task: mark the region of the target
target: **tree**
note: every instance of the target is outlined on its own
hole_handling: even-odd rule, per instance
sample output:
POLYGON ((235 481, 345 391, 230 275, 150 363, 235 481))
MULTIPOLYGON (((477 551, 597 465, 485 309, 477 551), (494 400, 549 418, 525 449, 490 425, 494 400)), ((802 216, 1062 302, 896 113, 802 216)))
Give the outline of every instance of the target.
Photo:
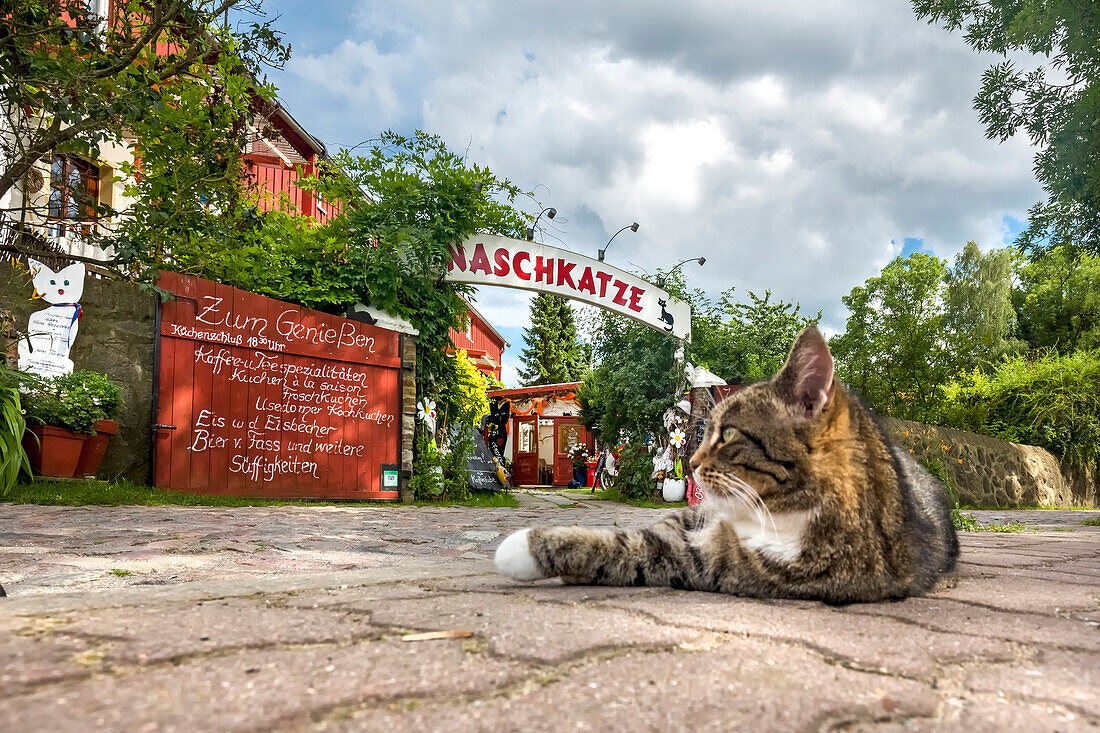
POLYGON ((975 242, 970 241, 956 257, 953 267, 946 272, 945 308, 944 325, 950 337, 955 370, 969 371, 977 366, 987 366, 1026 348, 1026 344, 1010 336, 1016 327, 1016 317, 1012 302, 1012 284, 1016 254, 1010 249, 993 250, 984 255, 975 242))
POLYGON ((1100 349, 1100 257, 1065 247, 1054 247, 1020 268, 1020 285, 1013 293, 1013 302, 1016 309, 1020 334, 1033 349, 1050 349, 1064 355, 1080 350, 1100 349))
POLYGON ((594 317, 596 321, 593 344, 597 366, 585 375, 584 383, 577 394, 584 421, 590 428, 598 424, 605 439, 613 443, 621 437, 640 445, 646 436, 664 434, 662 416, 679 398, 675 388, 684 375, 674 359, 677 340, 624 317, 600 310, 594 317))
POLYGON ((527 346, 522 353, 524 367, 519 373, 527 386, 564 383, 579 381, 583 375, 586 359, 578 340, 573 309, 564 298, 550 294, 540 293, 532 300, 530 308, 531 326, 523 331, 527 346))
POLYGON ((974 105, 988 137, 1002 142, 1023 130, 1038 149, 1033 170, 1049 196, 1029 210, 1029 225, 1017 242, 1024 248, 1039 251, 1052 246, 1079 246, 1100 255, 1100 3, 1076 0, 912 0, 915 15, 953 31, 965 28, 965 41, 977 51, 1005 55, 1016 50, 1046 56, 1051 74, 1041 65, 1027 72, 1008 60, 992 65, 984 74, 974 105))
POLYGON ((46 244, 28 228, 50 212, 50 192, 36 171, 47 156, 64 155, 95 162, 101 145, 112 144, 134 148, 141 159, 122 166, 128 179, 125 192, 134 205, 119 209, 95 200, 81 200, 82 239, 116 249, 113 266, 129 275, 154 273, 163 255, 181 236, 220 241, 223 246, 240 223, 242 189, 240 159, 248 138, 264 126, 256 105, 275 91, 258 81, 262 63, 280 66, 290 54, 277 33, 259 17, 230 29, 227 14, 233 8, 259 13, 259 0, 118 0, 106 18, 96 15, 84 0, 0 1, 0 12, 5 18, 0 43, 0 199, 9 193, 22 236, 13 240, 16 251, 34 255, 46 244), (122 228, 93 226, 98 222, 122 214, 122 228))
POLYGON ((915 253, 906 258, 897 258, 886 266, 879 276, 869 279, 842 299, 850 312, 846 332, 833 338, 830 343, 840 378, 860 392, 873 408, 885 414, 926 421, 934 412, 941 387, 952 374, 951 357, 944 343, 943 280, 946 268, 944 261, 924 253, 915 253))
POLYGON ((821 316, 820 311, 813 319, 800 315, 800 304, 783 300, 771 301, 771 290, 766 290, 763 298, 749 290, 750 303, 734 302, 731 289, 722 294, 721 302, 723 310, 730 315, 727 323, 731 359, 726 370, 732 377, 720 372, 721 376, 734 381, 751 382, 767 379, 779 371, 785 362, 796 336, 808 325, 816 324, 821 316))

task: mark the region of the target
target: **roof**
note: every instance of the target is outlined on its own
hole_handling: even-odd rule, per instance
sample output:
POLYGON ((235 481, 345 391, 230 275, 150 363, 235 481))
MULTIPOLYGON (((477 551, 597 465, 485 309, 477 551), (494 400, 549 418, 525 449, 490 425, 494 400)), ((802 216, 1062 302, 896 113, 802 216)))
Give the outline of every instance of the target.
POLYGON ((468 300, 467 303, 470 311, 479 318, 479 319, 487 328, 494 335, 503 343, 505 347, 509 347, 510 344, 505 337, 496 330, 486 317, 477 310, 468 300))
POLYGON ((517 397, 544 394, 563 393, 577 390, 582 384, 582 382, 572 382, 547 385, 540 385, 509 389, 490 390, 486 393, 488 397, 517 397))

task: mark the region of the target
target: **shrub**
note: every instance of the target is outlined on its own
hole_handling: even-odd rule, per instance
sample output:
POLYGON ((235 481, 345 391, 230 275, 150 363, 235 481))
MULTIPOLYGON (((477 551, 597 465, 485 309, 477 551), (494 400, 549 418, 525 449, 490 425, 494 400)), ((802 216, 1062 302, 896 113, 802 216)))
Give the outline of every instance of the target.
POLYGON ((27 374, 19 375, 25 391, 23 402, 27 420, 33 424, 42 424, 65 428, 75 432, 94 433, 93 425, 96 421, 116 417, 121 404, 120 389, 110 379, 100 373, 83 370, 66 375, 45 379, 27 374))
POLYGON ((618 463, 618 472, 614 480, 614 488, 621 494, 632 499, 641 500, 652 500, 657 498, 656 483, 651 476, 653 470, 652 455, 642 447, 635 445, 628 445, 623 451, 618 463))
POLYGON ((1043 447, 1077 466, 1087 467, 1090 462, 1100 464, 1100 351, 1079 351, 1065 356, 1050 352, 1004 360, 990 375, 977 371, 961 374, 944 388, 944 398, 939 417, 942 424, 1013 441, 1043 447))
POLYGON ((22 469, 30 475, 30 466, 22 444, 25 427, 20 395, 16 385, 16 377, 14 373, 0 365, 0 496, 6 496, 14 486, 22 469))

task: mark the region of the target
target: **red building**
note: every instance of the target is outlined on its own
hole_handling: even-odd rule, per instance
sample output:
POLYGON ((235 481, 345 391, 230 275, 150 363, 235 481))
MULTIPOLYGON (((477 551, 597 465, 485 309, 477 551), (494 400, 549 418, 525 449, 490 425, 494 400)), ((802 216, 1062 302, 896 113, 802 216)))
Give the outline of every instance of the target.
POLYGON ((503 351, 509 344, 506 340, 471 304, 469 310, 469 318, 465 333, 452 329, 449 334, 457 349, 465 350, 468 356, 483 373, 491 375, 499 381, 501 377, 503 351))
POLYGON ((246 177, 259 206, 264 211, 285 208, 324 224, 340 212, 340 203, 323 200, 312 192, 304 190, 297 185, 302 178, 316 175, 318 163, 327 157, 327 151, 324 144, 306 131, 281 103, 272 104, 257 99, 258 110, 270 125, 273 132, 265 136, 256 136, 249 144, 244 156, 246 177))

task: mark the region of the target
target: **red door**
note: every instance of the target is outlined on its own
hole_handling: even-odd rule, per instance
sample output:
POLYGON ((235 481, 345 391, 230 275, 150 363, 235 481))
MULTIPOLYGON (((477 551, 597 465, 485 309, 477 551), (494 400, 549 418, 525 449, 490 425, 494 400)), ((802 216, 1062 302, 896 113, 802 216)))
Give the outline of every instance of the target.
POLYGON ((513 440, 513 475, 512 482, 516 485, 533 485, 538 483, 538 441, 537 437, 538 425, 538 417, 522 418, 516 417, 514 421, 513 440))
POLYGON ((556 418, 554 442, 555 447, 554 470, 554 485, 567 485, 573 476, 572 459, 571 450, 574 445, 587 443, 584 427, 574 418, 556 418))

